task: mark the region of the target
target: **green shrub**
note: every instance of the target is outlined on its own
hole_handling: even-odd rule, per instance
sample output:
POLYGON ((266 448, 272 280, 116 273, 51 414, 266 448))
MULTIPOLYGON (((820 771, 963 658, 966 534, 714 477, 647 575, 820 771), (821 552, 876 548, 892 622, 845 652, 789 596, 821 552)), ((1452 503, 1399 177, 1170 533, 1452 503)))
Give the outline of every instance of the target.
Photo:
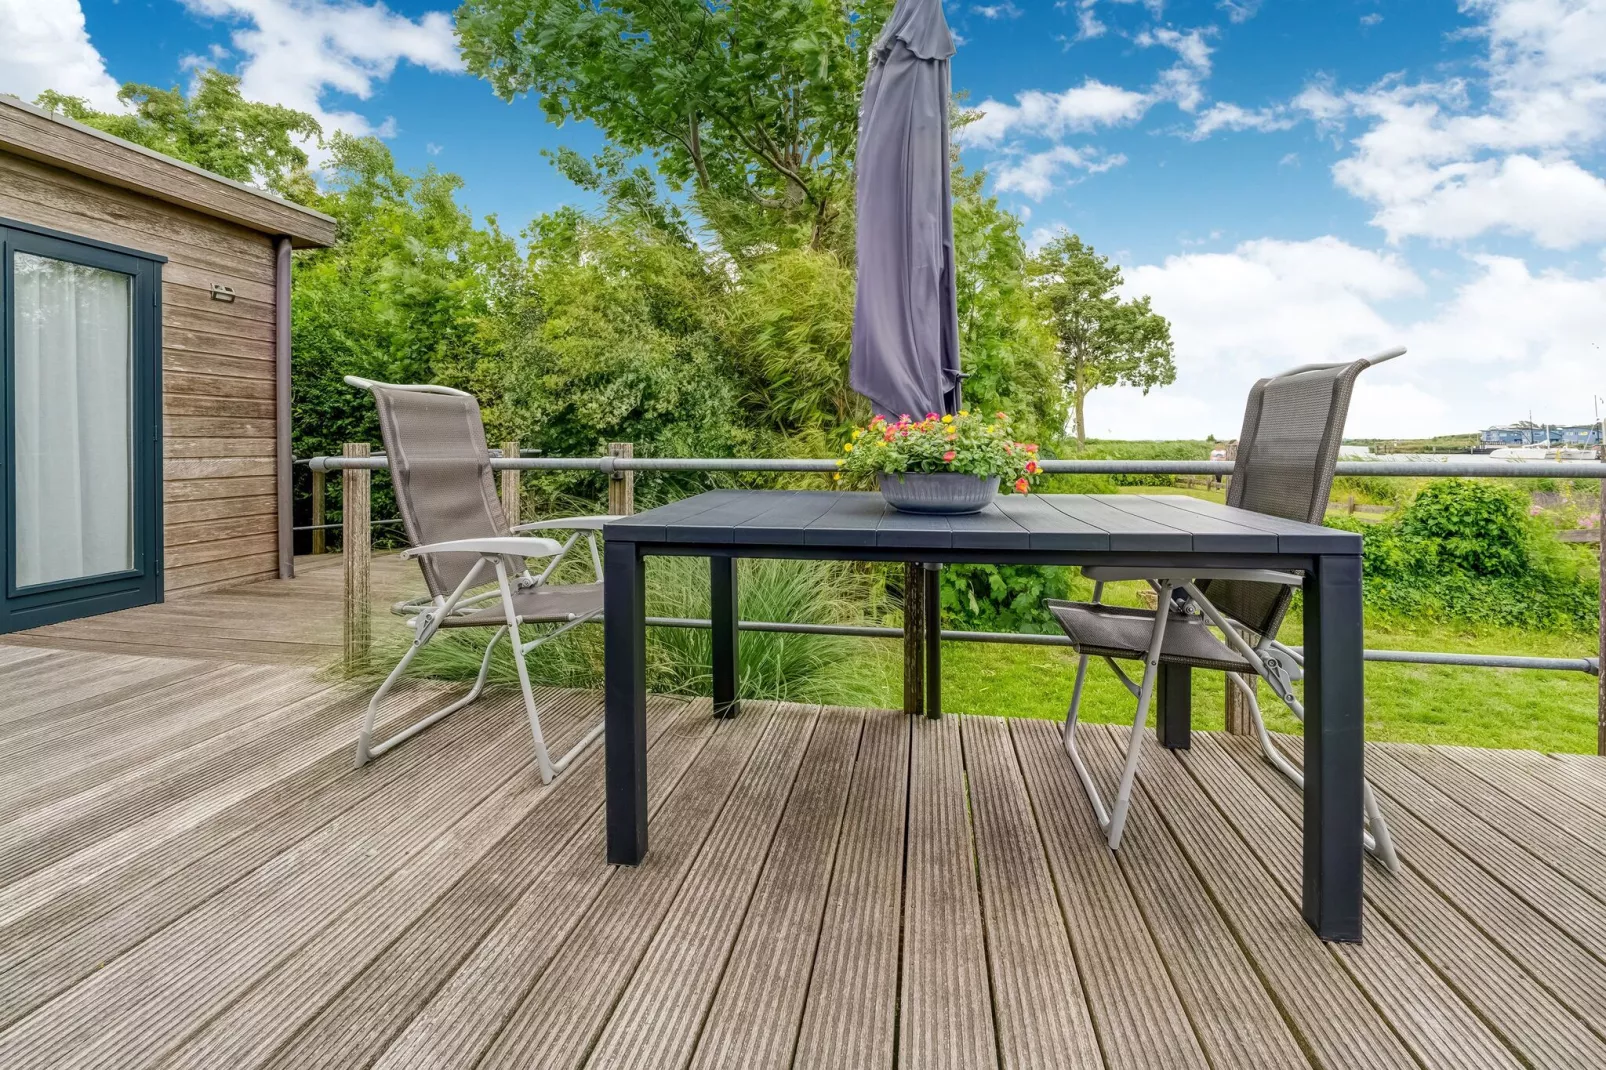
POLYGON ((1017 632, 1048 634, 1058 631, 1054 619, 1043 606, 1043 598, 1062 598, 1066 596, 1069 569, 1058 566, 1019 566, 980 564, 949 564, 942 570, 941 599, 945 623, 964 630, 1017 632))
POLYGON ((1361 533, 1364 541, 1365 597, 1369 608, 1388 617, 1479 625, 1501 625, 1551 631, 1588 631, 1598 626, 1598 583, 1592 554, 1584 547, 1560 543, 1550 525, 1529 515, 1526 495, 1512 487, 1465 479, 1446 479, 1428 484, 1395 520, 1368 524, 1346 517, 1329 519, 1329 525, 1361 533))
MULTIPOLYGON (((881 689, 884 660, 868 655, 862 640, 838 636, 796 635, 747 631, 741 634, 741 695, 753 698, 851 705, 869 702, 881 689)), ((862 572, 842 563, 780 560, 741 560, 738 582, 742 619, 819 624, 863 623, 870 606, 870 582, 862 572)), ((654 692, 705 696, 711 693, 711 634, 706 628, 653 627, 648 629, 648 689, 654 692)), ((603 632, 601 626, 582 625, 532 652, 526 663, 536 685, 598 689, 603 681, 603 632)), ((656 558, 648 569, 648 616, 706 618, 709 613, 709 579, 706 561, 694 558, 656 558)), ((489 632, 476 629, 441 633, 422 651, 409 669, 412 677, 466 682, 476 676, 489 632)), ((388 672, 405 648, 409 633, 395 627, 376 645, 375 671, 388 672)), ((494 683, 517 686, 517 675, 505 640, 493 655, 490 678, 494 683)), ((526 643, 536 636, 532 627, 525 628, 526 643)))

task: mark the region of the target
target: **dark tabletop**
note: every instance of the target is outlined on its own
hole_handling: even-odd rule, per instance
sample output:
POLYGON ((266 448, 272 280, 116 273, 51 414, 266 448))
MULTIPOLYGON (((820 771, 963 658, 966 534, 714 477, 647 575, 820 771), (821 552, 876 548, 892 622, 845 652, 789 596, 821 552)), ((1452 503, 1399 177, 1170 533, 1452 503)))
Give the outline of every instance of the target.
POLYGON ((857 548, 919 549, 1250 554, 1360 554, 1362 541, 1356 534, 1237 509, 1182 495, 1002 495, 980 513, 963 516, 922 516, 894 511, 877 492, 719 490, 708 492, 605 525, 606 540, 644 544, 801 546, 837 550, 857 548))

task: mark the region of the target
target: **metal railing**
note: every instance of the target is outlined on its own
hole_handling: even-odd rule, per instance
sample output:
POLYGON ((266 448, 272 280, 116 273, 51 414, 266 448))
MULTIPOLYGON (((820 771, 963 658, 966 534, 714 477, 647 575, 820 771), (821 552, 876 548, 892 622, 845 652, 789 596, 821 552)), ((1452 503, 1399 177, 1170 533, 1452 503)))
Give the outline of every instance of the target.
MULTIPOLYGON (((635 472, 771 473, 834 473, 838 467, 832 459, 642 458, 630 456, 627 449, 614 455, 583 458, 524 456, 492 457, 491 468, 503 473, 502 488, 510 514, 517 515, 518 482, 512 472, 594 471, 610 477, 610 512, 630 512, 616 503, 632 501, 635 472)), ((1606 462, 1475 459, 1456 454, 1443 460, 1353 460, 1337 462, 1337 474, 1400 478, 1482 477, 1606 480, 1606 462)), ((1365 650, 1364 659, 1372 662, 1580 672, 1600 677, 1601 658, 1564 658, 1426 651, 1365 650)), ((1044 474, 1191 476, 1231 476, 1234 466, 1228 461, 1050 460, 1040 461, 1044 474)), ((348 577, 347 634, 348 664, 367 647, 367 554, 347 555, 348 571, 360 559, 363 576, 348 577), (355 602, 353 592, 363 592, 355 602)), ((740 630, 893 639, 907 638, 901 627, 802 624, 787 622, 741 621, 740 630)), ((369 472, 389 468, 384 455, 356 456, 309 457, 305 462, 314 473, 350 472, 366 496, 369 472)), ((1070 647, 1066 636, 942 630, 942 640, 1070 647)), ((647 623, 655 627, 711 628, 705 619, 653 617, 647 623)), ((1606 754, 1606 679, 1600 680, 1598 732, 1601 752, 1606 754)), ((344 533, 368 542, 367 508, 360 509, 363 531, 344 533)), ((1603 494, 1600 526, 1606 530, 1606 498, 1603 494)), ((1602 594, 1602 621, 1606 624, 1606 591, 1602 594)))

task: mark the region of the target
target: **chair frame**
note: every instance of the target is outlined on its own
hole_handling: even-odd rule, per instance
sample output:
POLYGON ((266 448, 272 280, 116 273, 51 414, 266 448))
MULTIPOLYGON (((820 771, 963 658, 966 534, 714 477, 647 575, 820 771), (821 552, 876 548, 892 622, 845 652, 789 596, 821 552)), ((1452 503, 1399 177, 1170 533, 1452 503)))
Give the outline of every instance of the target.
MULTIPOLYGON (((512 652, 542 783, 549 783, 605 731, 603 723, 597 724, 563 755, 553 760, 547 748, 525 658, 529 653, 576 626, 601 617, 601 608, 574 616, 526 644, 520 631, 525 621, 515 607, 514 592, 544 586, 582 536, 586 538, 597 583, 604 578, 597 537, 603 525, 616 517, 601 515, 554 519, 510 527, 511 535, 474 538, 410 547, 400 554, 405 561, 440 554, 474 554, 478 559, 450 595, 423 597, 396 603, 391 612, 407 617, 414 634, 411 644, 372 697, 363 716, 356 745, 356 765, 360 767, 477 700, 483 692, 496 644, 506 635, 512 652), (384 701, 416 656, 452 617, 476 612, 499 600, 505 616, 486 646, 474 685, 466 695, 381 741, 373 740, 374 727, 384 701), (550 558, 545 567, 533 576, 527 567, 519 575, 510 575, 507 557, 530 559, 550 558), (520 533, 566 530, 571 533, 564 542, 520 533), (496 589, 470 593, 494 578, 496 589)), ((463 391, 434 385, 388 384, 347 375, 345 382, 361 389, 377 388, 473 398, 463 391)))
MULTIPOLYGON (((1266 570, 1201 569, 1184 572, 1125 567, 1088 567, 1082 573, 1094 582, 1093 605, 1101 604, 1105 583, 1137 579, 1149 582, 1158 599, 1141 681, 1135 684, 1112 657, 1101 655, 1123 685, 1137 700, 1138 705, 1112 807, 1108 808, 1077 746, 1076 733, 1087 668, 1092 655, 1080 652, 1072 696, 1062 729, 1062 741, 1112 852, 1119 849, 1144 740, 1144 731, 1158 678, 1167 626, 1173 616, 1204 616, 1298 719, 1304 722, 1304 710, 1291 685, 1303 677, 1303 655, 1266 634, 1261 636, 1223 614, 1202 592, 1197 581, 1214 579, 1302 586, 1302 578, 1298 574, 1266 570)), ((1272 741, 1253 688, 1238 672, 1225 674, 1247 699, 1263 759, 1302 791, 1305 778, 1272 741)), ((1399 872, 1398 854, 1371 784, 1364 784, 1365 848, 1391 873, 1399 872)), ((1349 366, 1350 362, 1301 365, 1277 377, 1349 366)), ((1369 367, 1401 355, 1405 350, 1396 348, 1367 359, 1369 367)))

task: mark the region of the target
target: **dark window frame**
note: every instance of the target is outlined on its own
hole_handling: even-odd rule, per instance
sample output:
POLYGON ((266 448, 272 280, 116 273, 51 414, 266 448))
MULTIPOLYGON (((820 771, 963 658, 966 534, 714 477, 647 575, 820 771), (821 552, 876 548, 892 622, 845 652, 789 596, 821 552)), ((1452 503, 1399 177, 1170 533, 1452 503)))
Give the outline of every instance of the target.
POLYGON ((163 601, 165 581, 163 534, 161 269, 166 257, 0 217, 0 634, 163 601), (48 257, 126 274, 132 278, 133 324, 131 443, 132 451, 133 569, 18 588, 16 584, 16 469, 12 459, 15 394, 14 254, 19 252, 48 257))

